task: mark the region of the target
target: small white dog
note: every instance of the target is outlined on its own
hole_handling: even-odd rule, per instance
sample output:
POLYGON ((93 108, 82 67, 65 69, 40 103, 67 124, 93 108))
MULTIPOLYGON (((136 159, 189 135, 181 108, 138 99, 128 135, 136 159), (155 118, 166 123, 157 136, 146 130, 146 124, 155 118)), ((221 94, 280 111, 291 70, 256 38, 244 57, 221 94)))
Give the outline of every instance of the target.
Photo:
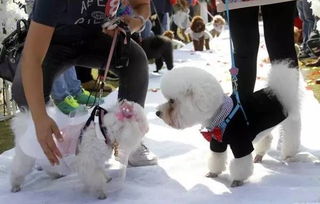
POLYGON ((159 105, 156 115, 173 128, 182 129, 201 123, 200 124, 209 131, 202 132, 203 136, 210 142, 211 155, 208 162, 209 170, 208 177, 217 177, 226 167, 226 161, 227 157, 226 153, 227 145, 231 145, 230 146, 235 158, 230 162, 230 171, 232 182, 231 187, 240 186, 253 172, 253 159, 251 154, 254 143, 256 153, 255 162, 260 162, 263 156, 270 147, 272 139, 270 133, 272 128, 280 123, 282 124, 282 157, 285 159, 293 156, 297 153, 300 146, 300 114, 299 73, 297 69, 289 69, 286 64, 275 64, 272 68, 269 78, 268 87, 255 92, 248 100, 241 103, 250 125, 247 125, 244 115, 240 108, 236 111, 237 103, 234 95, 227 96, 218 82, 212 75, 199 68, 185 67, 187 68, 177 68, 167 73, 163 77, 161 83, 161 90, 168 102, 159 105))
MULTIPOLYGON (((15 135, 15 154, 12 165, 11 178, 12 192, 16 192, 20 191, 25 178, 32 170, 36 162, 41 164, 44 170, 50 175, 54 177, 60 177, 70 173, 73 171, 77 172, 85 187, 89 192, 93 193, 100 199, 105 199, 107 196, 106 187, 111 178, 107 175, 105 162, 111 158, 113 150, 122 164, 127 165, 128 157, 131 152, 140 144, 142 138, 148 130, 148 124, 142 107, 137 103, 126 101, 122 101, 113 106, 107 111, 101 107, 97 108, 96 114, 91 114, 90 121, 89 119, 83 129, 83 125, 72 126, 62 129, 64 139, 63 143, 56 143, 63 155, 63 158, 58 166, 51 166, 46 159, 37 160, 40 154, 45 157, 34 134, 25 135, 28 129, 27 121, 31 120, 30 113, 21 113, 15 117, 12 123, 12 128, 15 135), (30 153, 30 143, 36 144, 35 153, 30 153), (99 121, 100 125, 94 124, 94 121, 99 121)), ((57 121, 58 126, 61 127, 61 121, 57 121)), ((34 133, 34 126, 32 131, 34 133)))
POLYGON ((213 38, 215 37, 219 37, 220 35, 223 30, 226 23, 224 18, 220 15, 215 15, 210 23, 212 23, 212 30, 211 28, 210 32, 213 38))

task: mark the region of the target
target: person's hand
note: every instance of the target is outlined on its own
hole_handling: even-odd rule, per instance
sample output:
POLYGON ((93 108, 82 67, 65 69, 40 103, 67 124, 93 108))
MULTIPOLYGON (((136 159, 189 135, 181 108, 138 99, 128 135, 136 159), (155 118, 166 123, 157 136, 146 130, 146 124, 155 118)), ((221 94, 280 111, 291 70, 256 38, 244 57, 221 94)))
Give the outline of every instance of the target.
POLYGON ((122 16, 122 21, 127 24, 129 28, 132 33, 138 31, 142 28, 144 23, 140 18, 128 16, 129 15, 124 15, 126 16, 122 16))
POLYGON ((155 21, 157 18, 157 14, 154 14, 150 16, 150 20, 153 21, 155 21))
POLYGON ((54 120, 48 116, 45 117, 40 120, 36 121, 35 122, 35 126, 37 138, 42 148, 44 153, 48 159, 52 166, 53 165, 59 164, 59 158, 63 158, 53 139, 53 135, 58 141, 58 142, 62 142, 63 138, 54 120))
POLYGON ((111 29, 113 30, 110 30, 106 28, 104 28, 103 30, 103 34, 104 33, 109 36, 112 37, 114 37, 115 33, 115 30, 119 28, 111 29))

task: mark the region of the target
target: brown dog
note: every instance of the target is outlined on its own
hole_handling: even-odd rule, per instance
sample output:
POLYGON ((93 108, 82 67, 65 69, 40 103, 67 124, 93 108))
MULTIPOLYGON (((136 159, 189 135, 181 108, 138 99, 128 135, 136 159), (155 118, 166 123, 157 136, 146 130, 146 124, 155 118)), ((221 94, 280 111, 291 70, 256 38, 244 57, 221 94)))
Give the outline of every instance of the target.
POLYGON ((206 27, 203 18, 200 16, 196 16, 194 17, 193 18, 190 26, 191 27, 186 30, 186 33, 188 33, 190 38, 193 42, 195 52, 196 51, 203 51, 204 47, 208 50, 210 49, 209 42, 212 37, 210 33, 207 30, 206 32, 206 27))

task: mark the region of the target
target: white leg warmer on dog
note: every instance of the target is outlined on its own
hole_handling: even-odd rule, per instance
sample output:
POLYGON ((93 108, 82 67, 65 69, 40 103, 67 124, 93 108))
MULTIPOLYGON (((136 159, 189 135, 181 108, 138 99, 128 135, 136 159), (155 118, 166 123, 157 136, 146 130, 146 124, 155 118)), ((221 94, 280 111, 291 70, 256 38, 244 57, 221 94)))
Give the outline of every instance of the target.
POLYGON ((233 181, 243 181, 250 177, 252 175, 253 171, 253 161, 252 154, 250 154, 241 158, 236 158, 231 161, 230 166, 230 174, 233 181))
POLYGON ((212 173, 218 175, 226 169, 227 152, 226 151, 221 153, 215 152, 211 152, 210 156, 208 160, 208 166, 210 173, 212 173))

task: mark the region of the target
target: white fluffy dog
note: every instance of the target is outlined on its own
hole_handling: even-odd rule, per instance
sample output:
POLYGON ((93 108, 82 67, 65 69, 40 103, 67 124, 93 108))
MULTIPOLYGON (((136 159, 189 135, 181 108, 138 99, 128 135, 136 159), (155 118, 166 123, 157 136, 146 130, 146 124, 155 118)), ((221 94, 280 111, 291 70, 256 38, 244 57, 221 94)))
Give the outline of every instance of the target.
MULTIPOLYGON (((79 135, 83 125, 71 126, 70 125, 62 129, 64 139, 64 143, 56 143, 62 153, 63 157, 58 166, 51 166, 46 159, 34 134, 25 135, 28 130, 27 123, 31 118, 29 113, 21 113, 16 116, 11 124, 15 135, 15 154, 12 165, 11 178, 12 192, 20 191, 25 178, 32 170, 36 162, 41 164, 44 170, 50 175, 56 177, 65 175, 74 171, 78 173, 87 190, 94 194, 100 199, 105 199, 107 195, 106 187, 111 178, 107 175, 105 162, 111 157, 114 150, 117 158, 126 167, 129 155, 140 143, 142 138, 148 130, 148 124, 142 107, 136 103, 127 101, 121 101, 106 111, 98 108, 96 114, 92 114, 94 121, 100 121, 100 126, 91 121, 87 123, 81 134, 80 140, 79 135), (34 153, 29 149, 33 148, 34 153), (42 154, 42 157, 37 156, 42 154), (36 146, 34 148, 29 146, 36 146)), ((59 127, 61 130, 62 123, 56 120, 59 127)), ((34 128, 33 126, 31 132, 34 133, 34 128)))
POLYGON ((261 161, 263 156, 270 147, 272 138, 270 134, 272 128, 280 123, 282 124, 281 138, 282 140, 282 150, 281 154, 284 159, 294 156, 298 152, 300 144, 300 104, 299 71, 296 69, 289 69, 286 64, 277 64, 272 66, 271 72, 269 78, 268 87, 255 92, 247 101, 241 102, 250 125, 247 125, 245 117, 241 109, 235 110, 237 106, 237 102, 234 95, 228 96, 224 93, 222 88, 214 77, 207 72, 198 68, 187 67, 183 68, 177 68, 164 75, 161 82, 161 90, 168 102, 159 105, 156 114, 159 117, 166 123, 174 128, 183 129, 200 123, 207 131, 202 132, 203 136, 210 142, 211 155, 208 162, 209 170, 208 177, 217 177, 226 167, 226 161, 227 157, 226 153, 227 145, 229 145, 235 157, 230 164, 230 171, 232 182, 231 187, 240 186, 253 172, 253 158, 251 154, 253 150, 253 144, 255 144, 256 162, 261 161))

